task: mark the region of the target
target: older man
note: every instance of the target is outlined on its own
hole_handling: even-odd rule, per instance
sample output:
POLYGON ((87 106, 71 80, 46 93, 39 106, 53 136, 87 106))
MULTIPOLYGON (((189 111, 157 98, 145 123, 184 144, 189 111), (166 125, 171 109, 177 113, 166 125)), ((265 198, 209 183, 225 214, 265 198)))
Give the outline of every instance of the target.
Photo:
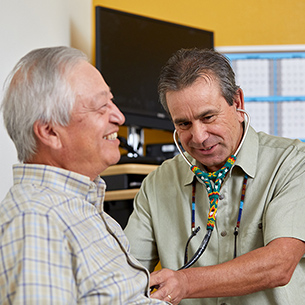
POLYGON ((116 163, 120 157, 117 135, 119 127, 124 121, 124 117, 112 101, 113 97, 110 89, 99 72, 91 65, 80 51, 65 47, 35 49, 20 60, 9 78, 2 105, 4 120, 7 130, 17 149, 19 160, 23 163, 13 166, 14 184, 0 206, 0 304, 165 304, 149 298, 149 273, 130 255, 128 242, 119 225, 103 211, 103 202, 106 185, 98 175, 109 166, 116 163))

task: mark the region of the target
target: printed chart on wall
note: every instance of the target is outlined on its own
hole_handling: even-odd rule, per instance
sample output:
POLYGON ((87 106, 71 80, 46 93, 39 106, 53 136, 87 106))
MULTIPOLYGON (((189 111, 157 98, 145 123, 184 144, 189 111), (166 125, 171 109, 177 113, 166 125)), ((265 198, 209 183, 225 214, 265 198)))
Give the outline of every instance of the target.
POLYGON ((251 116, 251 125, 258 131, 263 131, 270 134, 291 138, 298 138, 305 142, 305 52, 279 52, 277 53, 231 53, 226 55, 230 60, 233 68, 236 74, 236 83, 243 89, 245 98, 245 107, 251 116))

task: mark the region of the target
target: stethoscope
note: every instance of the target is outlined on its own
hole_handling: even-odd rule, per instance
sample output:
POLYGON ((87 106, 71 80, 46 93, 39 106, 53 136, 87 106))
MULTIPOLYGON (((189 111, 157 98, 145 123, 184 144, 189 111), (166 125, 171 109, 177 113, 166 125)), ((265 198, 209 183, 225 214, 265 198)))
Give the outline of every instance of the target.
MULTIPOLYGON (((249 113, 245 110, 237 108, 236 110, 244 113, 247 117, 245 128, 243 135, 243 137, 234 155, 236 156, 238 153, 243 144, 244 141, 250 125, 250 117, 249 113)), ((173 133, 173 136, 174 142, 179 152, 182 156, 187 164, 191 167, 192 165, 190 161, 189 161, 180 147, 179 143, 178 142, 178 137, 176 129, 175 129, 173 133)))
MULTIPOLYGON (((188 268, 192 266, 200 257, 204 252, 209 242, 212 232, 212 230, 207 230, 207 231, 199 247, 191 259, 184 264, 179 270, 188 268)), ((250 123, 250 116, 248 112, 242 109, 237 108, 236 110, 244 113, 247 117, 245 124, 245 127, 242 139, 234 155, 236 156, 240 150, 243 144, 249 129, 250 123)), ((185 155, 180 146, 178 142, 178 137, 176 129, 175 131, 174 129, 173 138, 176 146, 179 152, 185 161, 189 166, 190 168, 193 166, 186 156, 185 155)), ((196 235, 200 228, 198 227, 192 234, 188 241, 187 240, 186 251, 187 253, 187 250, 188 244, 191 238, 196 235)))

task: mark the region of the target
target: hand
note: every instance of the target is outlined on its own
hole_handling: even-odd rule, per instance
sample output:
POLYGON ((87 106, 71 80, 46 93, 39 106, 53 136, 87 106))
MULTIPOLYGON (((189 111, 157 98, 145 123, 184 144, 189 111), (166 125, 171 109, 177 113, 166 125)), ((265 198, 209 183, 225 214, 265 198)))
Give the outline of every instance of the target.
POLYGON ((151 297, 169 302, 175 305, 179 303, 183 298, 186 298, 188 289, 188 281, 186 276, 183 271, 184 270, 178 271, 173 271, 169 269, 161 269, 163 270, 156 271, 151 274, 150 283, 150 287, 155 287, 153 288, 158 289, 152 293, 151 297))

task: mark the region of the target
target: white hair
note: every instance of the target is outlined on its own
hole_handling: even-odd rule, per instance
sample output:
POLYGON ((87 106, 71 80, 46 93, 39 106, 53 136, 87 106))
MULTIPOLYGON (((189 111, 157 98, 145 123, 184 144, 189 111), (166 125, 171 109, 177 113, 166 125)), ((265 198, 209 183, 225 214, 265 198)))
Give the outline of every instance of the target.
POLYGON ((8 133, 16 147, 19 161, 24 162, 29 161, 36 151, 36 139, 33 129, 34 123, 39 120, 43 123, 52 123, 64 126, 69 123, 71 112, 75 102, 75 95, 70 86, 67 80, 68 73, 81 61, 88 61, 87 56, 78 50, 68 47, 53 47, 33 50, 23 57, 19 61, 10 74, 5 82, 6 86, 2 103, 1 108, 3 112, 4 123, 8 133))

